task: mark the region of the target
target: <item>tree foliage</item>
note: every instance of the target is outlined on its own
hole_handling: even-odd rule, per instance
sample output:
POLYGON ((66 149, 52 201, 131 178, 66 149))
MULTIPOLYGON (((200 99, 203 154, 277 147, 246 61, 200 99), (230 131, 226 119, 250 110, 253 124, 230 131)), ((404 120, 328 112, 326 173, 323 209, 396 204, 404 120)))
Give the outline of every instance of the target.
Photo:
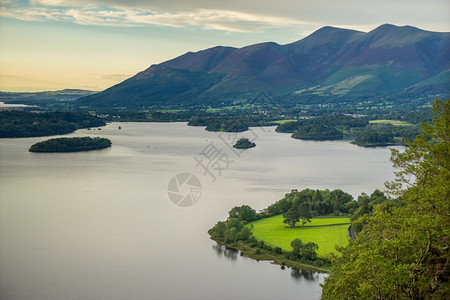
POLYGON ((316 118, 297 120, 299 121, 288 122, 279 125, 276 129, 277 132, 293 133, 301 128, 305 126, 324 126, 328 128, 332 128, 347 129, 355 127, 365 127, 368 123, 368 118, 357 118, 340 114, 330 114, 332 115, 321 116, 316 118))
POLYGON ((312 124, 314 125, 305 125, 301 126, 292 134, 292 138, 298 139, 309 140, 316 140, 320 141, 327 140, 338 140, 343 139, 343 133, 335 128, 323 125, 312 124))
POLYGON ((239 149, 245 149, 252 148, 256 146, 256 144, 252 142, 247 138, 242 138, 238 140, 233 147, 239 149))
POLYGON ((395 198, 375 206, 372 214, 363 216, 360 220, 364 225, 356 240, 348 247, 339 249, 341 256, 334 256, 332 273, 324 282, 322 299, 450 299, 449 243, 450 231, 450 131, 449 125, 450 117, 450 101, 436 100, 433 106, 434 117, 432 125, 422 125, 423 133, 414 140, 404 152, 392 150, 392 160, 394 167, 399 168, 394 182, 387 184, 391 196, 395 198))
POLYGON ((111 146, 111 141, 105 138, 101 138, 97 137, 93 138, 87 137, 75 137, 71 138, 57 138, 51 139, 33 144, 28 151, 33 152, 73 152, 94 150, 106 148, 111 146))
POLYGON ((235 218, 246 223, 251 222, 258 219, 258 217, 255 210, 250 207, 251 206, 245 205, 243 205, 239 207, 237 206, 233 208, 229 211, 229 218, 235 218))
POLYGON ((312 242, 304 243, 303 243, 301 239, 297 238, 291 242, 292 251, 291 254, 293 256, 292 258, 305 261, 313 261, 317 259, 317 255, 316 251, 318 250, 318 246, 317 244, 312 242))
POLYGON ((332 215, 351 215, 358 207, 357 203, 350 194, 344 192, 338 189, 332 191, 326 190, 319 190, 305 189, 301 191, 294 190, 286 194, 284 198, 271 205, 267 209, 268 216, 272 216, 286 213, 290 210, 292 206, 297 206, 297 210, 300 203, 308 203, 311 214, 310 218, 315 216, 332 215))
POLYGON ((25 137, 32 137, 56 135, 69 133, 81 128, 104 126, 105 122, 99 118, 89 114, 82 113, 60 112, 54 112, 36 113, 20 111, 0 111, 0 138, 25 137))
POLYGON ((298 203, 292 205, 290 209, 285 213, 283 215, 283 223, 288 224, 290 228, 295 228, 296 223, 298 223, 300 219, 299 208, 298 203))

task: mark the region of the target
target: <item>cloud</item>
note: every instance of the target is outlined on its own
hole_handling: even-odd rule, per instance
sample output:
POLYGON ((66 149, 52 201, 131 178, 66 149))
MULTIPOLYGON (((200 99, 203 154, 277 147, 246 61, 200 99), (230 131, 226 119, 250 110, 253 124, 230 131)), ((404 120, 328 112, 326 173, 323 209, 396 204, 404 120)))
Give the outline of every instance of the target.
POLYGON ((167 12, 154 12, 147 14, 135 14, 133 13, 127 14, 127 21, 136 24, 149 24, 174 27, 197 26, 207 29, 242 32, 255 31, 271 28, 283 28, 305 24, 296 20, 284 18, 261 16, 232 11, 202 9, 196 11, 171 13, 167 12))
MULTIPOLYGON (((176 27, 195 26, 207 29, 219 30, 235 32, 247 32, 258 31, 270 28, 281 28, 292 27, 304 24, 304 22, 287 18, 262 16, 233 11, 202 9, 191 11, 172 12, 151 10, 147 9, 134 9, 112 8, 85 7, 41 6, 26 8, 14 8, 0 7, 0 16, 4 17, 30 21, 67 21, 83 25, 109 26, 122 27, 135 27, 149 25, 176 27)), ((35 0, 34 3, 59 5, 61 1, 55 0, 35 0)))
POLYGON ((91 74, 89 75, 97 79, 100 79, 108 81, 114 81, 119 82, 131 77, 134 74, 91 74))
POLYGON ((285 0, 281 3, 277 0, 232 0, 222 1, 200 0, 45 0, 30 0, 28 6, 8 4, 9 0, 2 0, 2 5, 0 16, 25 20, 43 21, 48 20, 73 22, 78 24, 87 25, 126 27, 132 27, 152 25, 174 27, 196 26, 201 28, 235 32, 251 32, 260 31, 270 28, 298 28, 305 24, 318 26, 327 25, 340 26, 350 28, 373 28, 383 23, 408 24, 435 30, 447 31, 449 26, 448 12, 450 8, 449 0, 399 0, 395 1, 389 0, 368 1, 362 0, 342 0, 338 1, 320 0, 285 0))
POLYGON ((333 25, 338 24, 352 24, 381 23, 395 21, 401 24, 415 19, 426 22, 435 22, 440 19, 442 23, 449 24, 448 13, 450 9, 450 2, 446 0, 376 0, 341 0, 337 1, 323 0, 236 0, 218 1, 202 0, 83 0, 31 0, 34 4, 74 7, 98 6, 143 9, 172 12, 182 12, 204 10, 229 11, 237 11, 248 14, 255 15, 276 16, 316 23, 333 25))

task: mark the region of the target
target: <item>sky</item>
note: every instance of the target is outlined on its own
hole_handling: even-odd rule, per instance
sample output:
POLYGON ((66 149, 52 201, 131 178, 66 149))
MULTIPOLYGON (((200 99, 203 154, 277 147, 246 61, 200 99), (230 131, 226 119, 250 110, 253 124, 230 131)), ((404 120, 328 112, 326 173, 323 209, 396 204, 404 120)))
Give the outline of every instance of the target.
POLYGON ((446 0, 289 0, 230 0, 222 1, 198 0, 0 0, 0 91, 44 91, 70 88, 100 91, 120 82, 149 67, 190 51, 194 52, 219 45, 238 47, 269 41, 285 44, 299 40, 324 26, 332 26, 368 32, 383 24, 410 25, 426 30, 445 32, 450 32, 450 1, 446 0))

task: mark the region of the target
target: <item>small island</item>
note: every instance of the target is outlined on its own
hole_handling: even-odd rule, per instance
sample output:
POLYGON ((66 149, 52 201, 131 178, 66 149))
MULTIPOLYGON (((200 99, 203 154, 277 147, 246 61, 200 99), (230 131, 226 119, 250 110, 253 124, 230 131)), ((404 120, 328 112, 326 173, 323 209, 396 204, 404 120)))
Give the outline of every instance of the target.
POLYGON ((387 133, 379 132, 372 130, 365 130, 362 134, 357 136, 354 141, 350 142, 353 144, 364 147, 378 147, 376 146, 382 147, 386 146, 395 145, 396 143, 393 136, 392 137, 392 133, 387 133))
POLYGON ((256 144, 252 142, 247 138, 242 138, 238 140, 233 147, 239 149, 247 149, 252 148, 256 146, 256 144))
POLYGON ((111 146, 111 142, 109 139, 96 137, 95 138, 87 137, 75 137, 71 138, 57 138, 51 139, 33 144, 28 151, 33 152, 42 152, 46 153, 63 152, 73 152, 88 151, 102 149, 107 148, 111 146))
POLYGON ((335 128, 324 125, 316 124, 310 125, 304 125, 299 127, 299 129, 294 132, 291 137, 296 139, 309 140, 321 141, 330 140, 343 140, 343 133, 335 128))

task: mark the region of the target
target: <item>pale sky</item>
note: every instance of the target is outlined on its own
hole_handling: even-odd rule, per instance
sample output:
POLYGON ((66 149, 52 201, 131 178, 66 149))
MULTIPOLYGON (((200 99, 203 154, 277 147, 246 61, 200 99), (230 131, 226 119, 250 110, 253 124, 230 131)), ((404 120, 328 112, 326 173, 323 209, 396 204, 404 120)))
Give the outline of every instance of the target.
POLYGON ((369 31, 382 24, 411 25, 426 30, 446 32, 450 31, 450 1, 446 0, 275 0, 235 0, 219 1, 197 0, 18 0, 0 0, 0 91, 39 91, 72 88, 102 90, 123 80, 150 66, 178 56, 188 51, 197 51, 218 45, 240 47, 260 42, 271 41, 284 44, 298 40, 326 25, 365 31, 369 31))

